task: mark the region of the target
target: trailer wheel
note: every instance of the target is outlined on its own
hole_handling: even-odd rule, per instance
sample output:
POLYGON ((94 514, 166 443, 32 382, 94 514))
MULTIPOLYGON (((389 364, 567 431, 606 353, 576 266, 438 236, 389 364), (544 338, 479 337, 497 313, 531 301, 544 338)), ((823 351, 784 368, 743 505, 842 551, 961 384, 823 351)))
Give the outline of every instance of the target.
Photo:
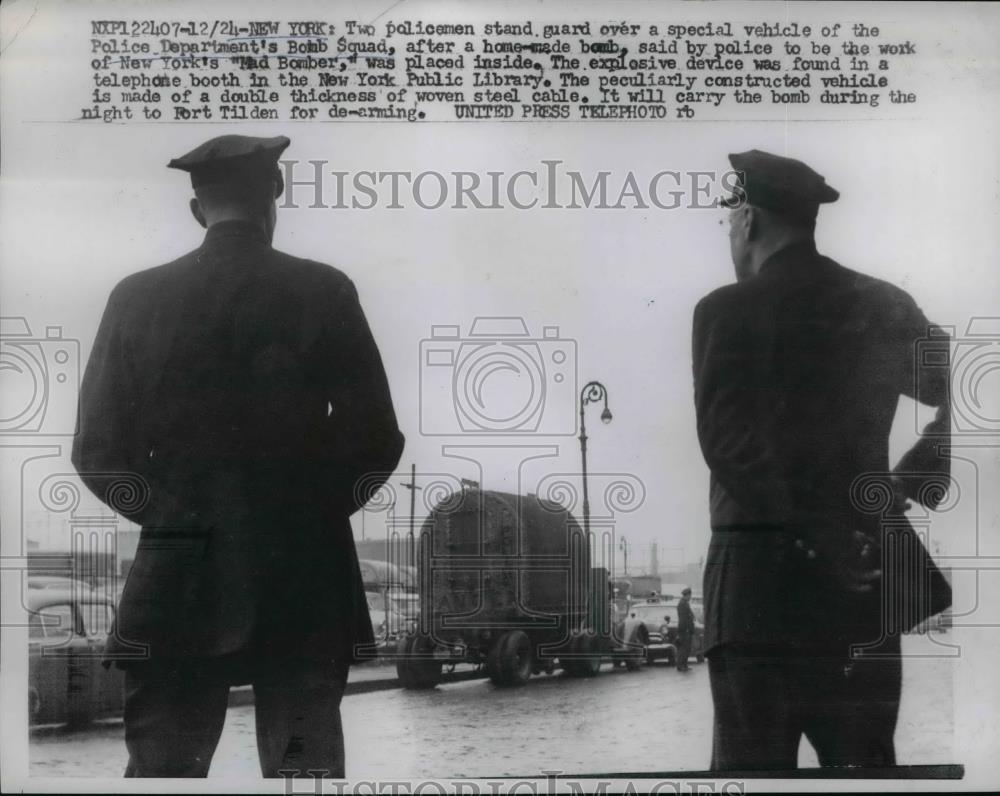
POLYGON ((572 635, 563 645, 566 655, 560 653, 558 657, 558 664, 567 677, 577 677, 581 676, 579 670, 579 661, 573 655, 575 654, 577 642, 577 635, 572 635))
POLYGON ((490 679, 495 685, 503 687, 523 685, 530 679, 533 667, 533 659, 530 640, 525 632, 518 630, 505 632, 493 645, 487 657, 487 669, 490 679))
POLYGON ((429 637, 413 635, 404 638, 400 646, 401 659, 397 661, 397 676, 403 688, 413 690, 424 690, 433 688, 441 682, 442 666, 440 661, 429 659, 422 660, 411 657, 412 655, 425 654, 433 651, 434 644, 429 637))
POLYGON ((601 664, 601 654, 597 637, 586 633, 582 633, 574 638, 571 649, 575 656, 572 662, 573 666, 571 674, 578 677, 593 677, 599 673, 601 664))

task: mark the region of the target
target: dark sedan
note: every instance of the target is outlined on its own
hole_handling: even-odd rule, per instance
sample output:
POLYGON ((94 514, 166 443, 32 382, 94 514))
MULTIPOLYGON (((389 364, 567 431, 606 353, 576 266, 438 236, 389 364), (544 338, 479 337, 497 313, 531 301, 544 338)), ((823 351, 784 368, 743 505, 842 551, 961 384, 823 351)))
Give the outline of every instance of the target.
MULTIPOLYGON (((665 658, 671 663, 675 663, 677 640, 678 614, 676 602, 652 601, 634 604, 630 607, 628 615, 630 619, 638 620, 645 626, 649 638, 646 654, 649 664, 660 658, 665 658)), ((691 654, 699 662, 703 661, 704 629, 702 624, 696 620, 694 635, 692 641, 691 654)))

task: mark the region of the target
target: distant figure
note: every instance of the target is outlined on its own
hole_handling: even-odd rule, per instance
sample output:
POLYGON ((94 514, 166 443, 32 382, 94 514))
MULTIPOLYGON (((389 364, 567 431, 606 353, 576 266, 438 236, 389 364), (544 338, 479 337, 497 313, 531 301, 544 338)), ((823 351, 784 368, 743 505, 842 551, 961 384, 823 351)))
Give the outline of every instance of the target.
POLYGON ((713 769, 794 769, 803 733, 816 749, 821 765, 889 766, 895 764, 894 735, 901 689, 900 632, 950 605, 950 589, 903 515, 910 497, 933 509, 948 491, 949 461, 939 450, 949 442, 948 338, 929 322, 908 294, 888 283, 846 268, 818 253, 813 235, 819 206, 840 196, 818 173, 799 161, 754 150, 729 158, 742 177, 737 195, 728 201, 731 251, 738 281, 708 294, 695 308, 693 328, 693 367, 698 436, 710 472, 711 540, 704 573, 705 629, 715 715, 713 769), (938 409, 936 419, 890 473, 888 439, 901 394, 938 409), (883 534, 894 534, 885 548, 894 577, 881 579, 883 534), (866 505, 874 494, 885 497, 882 507, 866 505))
POLYGON ((677 671, 689 671, 688 660, 690 655, 695 627, 695 619, 693 611, 690 605, 692 591, 689 587, 682 590, 680 601, 677 606, 678 620, 676 662, 677 671))
POLYGON ((403 446, 380 357, 351 280, 333 267, 279 253, 270 246, 283 182, 276 162, 290 140, 227 135, 208 141, 168 166, 189 172, 194 192, 190 211, 207 232, 201 246, 173 262, 128 276, 112 290, 83 380, 73 462, 90 489, 111 508, 143 526, 135 560, 127 579, 105 657, 125 670, 125 737, 129 777, 206 777, 225 719, 230 685, 254 686, 258 752, 263 775, 345 776, 340 703, 357 646, 374 640, 349 518, 396 466, 403 446))

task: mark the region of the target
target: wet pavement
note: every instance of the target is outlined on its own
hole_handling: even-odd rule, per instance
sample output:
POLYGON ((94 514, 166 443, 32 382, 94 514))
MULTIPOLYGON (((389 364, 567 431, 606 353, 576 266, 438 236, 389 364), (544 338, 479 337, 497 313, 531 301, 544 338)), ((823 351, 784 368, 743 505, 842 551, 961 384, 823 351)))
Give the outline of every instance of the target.
MULTIPOLYGON (((664 662, 632 673, 606 665, 595 679, 572 679, 561 674, 539 675, 522 688, 500 690, 484 680, 448 684, 425 693, 394 689, 346 696, 342 708, 346 731, 347 773, 351 779, 414 779, 468 776, 539 776, 541 771, 586 772, 623 772, 702 769, 708 767, 711 742, 711 703, 707 666, 693 664, 689 673, 680 673, 664 662)), ((939 658, 910 658, 904 664, 903 698, 896 738, 899 764, 954 763, 952 710, 953 661, 939 658)), ((109 722, 80 731, 33 733, 30 743, 31 771, 33 776, 120 777, 126 761, 121 722, 109 722)), ((231 707, 209 777, 258 778, 252 705, 231 707)), ((816 766, 813 749, 803 741, 799 765, 816 766)))

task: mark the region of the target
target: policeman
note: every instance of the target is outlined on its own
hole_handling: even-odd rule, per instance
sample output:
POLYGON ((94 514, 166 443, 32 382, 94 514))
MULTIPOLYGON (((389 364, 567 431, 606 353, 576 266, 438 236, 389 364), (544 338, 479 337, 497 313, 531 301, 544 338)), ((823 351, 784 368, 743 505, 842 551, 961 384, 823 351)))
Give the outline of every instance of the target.
POLYGON ((899 632, 950 605, 950 590, 903 516, 909 497, 933 509, 944 496, 949 476, 948 459, 938 454, 949 433, 947 338, 927 320, 909 295, 889 283, 850 270, 817 252, 814 233, 819 207, 840 196, 819 174, 800 161, 755 150, 729 156, 740 183, 728 201, 731 251, 738 282, 713 291, 696 305, 693 327, 693 364, 698 436, 710 472, 711 539, 704 575, 706 640, 714 707, 713 769, 793 769, 802 733, 812 742, 822 765, 894 765, 893 739, 901 686, 899 632), (936 418, 892 472, 889 467, 888 439, 900 394, 937 408, 936 418), (882 540, 890 530, 894 538, 886 550, 894 577, 882 579, 882 540), (889 496, 873 507, 875 494, 889 496))
POLYGON ((694 630, 694 614, 690 604, 690 600, 692 592, 691 588, 685 587, 682 591, 680 600, 677 605, 678 621, 677 640, 677 671, 689 671, 688 660, 690 655, 694 630))
POLYGON ((125 585, 105 661, 125 669, 125 737, 129 755, 126 777, 205 777, 224 723, 230 685, 250 683, 254 686, 258 750, 264 776, 309 771, 344 777, 340 704, 350 664, 373 638, 349 517, 396 466, 403 446, 381 360, 351 280, 333 267, 281 253, 270 246, 283 182, 277 161, 290 139, 227 135, 210 140, 167 165, 189 173, 194 191, 190 212, 207 231, 200 247, 168 264, 127 276, 111 292, 84 377, 73 461, 86 485, 113 509, 143 526, 137 553, 125 585))

